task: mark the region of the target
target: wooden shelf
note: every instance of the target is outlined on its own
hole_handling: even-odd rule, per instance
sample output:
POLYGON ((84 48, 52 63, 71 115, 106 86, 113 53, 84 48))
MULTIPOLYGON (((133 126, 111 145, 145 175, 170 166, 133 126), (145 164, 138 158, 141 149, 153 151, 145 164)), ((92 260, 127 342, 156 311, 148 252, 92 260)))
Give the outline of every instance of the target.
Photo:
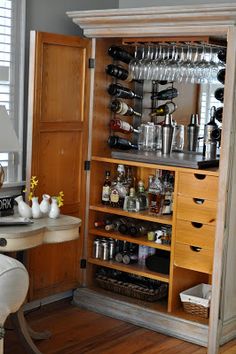
POLYGON ((112 238, 124 241, 132 242, 133 243, 150 247, 158 249, 160 249, 171 252, 170 251, 171 249, 170 245, 168 245, 158 244, 154 242, 148 241, 146 236, 140 236, 134 237, 127 235, 123 235, 117 232, 109 232, 103 229, 95 229, 95 228, 89 230, 89 233, 94 235, 108 238, 112 238))
POLYGON ((149 270, 144 266, 142 266, 138 264, 124 265, 126 264, 110 261, 105 261, 98 259, 92 258, 88 258, 89 263, 105 267, 122 271, 127 273, 131 273, 134 274, 153 279, 161 281, 167 283, 169 283, 169 275, 167 275, 155 272, 149 270))
POLYGON ((135 161, 126 160, 114 158, 102 156, 92 156, 91 160, 93 161, 105 163, 118 164, 123 164, 125 165, 139 167, 153 169, 158 169, 163 170, 183 172, 188 173, 192 173, 208 175, 219 176, 219 169, 218 167, 214 167, 203 170, 204 169, 197 169, 181 167, 172 166, 166 165, 161 165, 152 163, 148 163, 135 161))
POLYGON ((172 216, 166 215, 157 216, 153 216, 148 214, 148 211, 138 212, 128 212, 118 208, 114 208, 100 204, 96 205, 92 205, 90 206, 90 210, 98 211, 110 214, 113 214, 131 218, 144 220, 157 223, 169 225, 172 225, 172 216))

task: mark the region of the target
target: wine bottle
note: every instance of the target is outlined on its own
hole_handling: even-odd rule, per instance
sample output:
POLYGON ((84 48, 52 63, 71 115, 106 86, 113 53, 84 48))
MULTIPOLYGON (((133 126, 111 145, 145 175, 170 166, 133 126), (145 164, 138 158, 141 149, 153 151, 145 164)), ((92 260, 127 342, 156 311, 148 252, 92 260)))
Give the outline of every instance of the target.
POLYGON ((127 70, 121 66, 116 65, 112 64, 109 64, 106 68, 106 72, 107 74, 116 78, 124 81, 129 82, 133 80, 131 76, 127 70))
POLYGON ((222 87, 217 89, 216 90, 214 94, 216 99, 223 103, 224 97, 224 88, 222 87))
POLYGON ((167 89, 160 91, 156 93, 152 94, 151 99, 154 100, 152 99, 166 100, 170 100, 178 96, 178 90, 175 88, 167 88, 167 89))
POLYGON ((161 105, 154 109, 154 110, 151 114, 150 113, 151 117, 156 116, 165 116, 167 114, 172 114, 177 108, 177 106, 174 102, 170 101, 169 101, 162 105, 161 105))
POLYGON ((226 49, 221 49, 218 53, 217 55, 220 61, 223 61, 221 62, 226 63, 226 49))
POLYGON ((133 91, 130 89, 119 84, 110 84, 108 88, 108 93, 113 96, 123 98, 132 99, 136 98, 138 99, 142 99, 142 96, 141 96, 137 94, 133 91))
POLYGON ((124 62, 128 64, 132 59, 134 59, 133 55, 131 54, 127 51, 121 47, 114 45, 112 45, 108 50, 108 54, 113 58, 117 60, 123 61, 124 62))
POLYGON ((222 122, 223 114, 223 107, 218 107, 215 112, 215 118, 221 123, 222 122))
POLYGON ((115 148, 123 150, 135 149, 139 149, 138 148, 137 144, 134 144, 130 141, 126 139, 122 138, 119 137, 114 135, 115 136, 110 136, 108 139, 108 144, 110 147, 111 148, 115 148))
POLYGON ((110 189, 111 185, 110 176, 110 171, 106 171, 105 174, 105 179, 102 189, 102 204, 107 205, 110 203, 110 189))
POLYGON ((141 113, 137 112, 131 107, 121 100, 116 99, 111 101, 110 107, 111 111, 121 115, 128 116, 136 115, 137 116, 141 116, 141 113))
POLYGON ((135 130, 133 126, 126 122, 119 119, 112 119, 110 122, 110 126, 113 131, 121 132, 126 134, 134 132, 138 133, 140 131, 136 129, 135 130))
POLYGON ((225 82, 225 69, 221 69, 218 73, 217 75, 217 79, 220 83, 224 84, 225 82))

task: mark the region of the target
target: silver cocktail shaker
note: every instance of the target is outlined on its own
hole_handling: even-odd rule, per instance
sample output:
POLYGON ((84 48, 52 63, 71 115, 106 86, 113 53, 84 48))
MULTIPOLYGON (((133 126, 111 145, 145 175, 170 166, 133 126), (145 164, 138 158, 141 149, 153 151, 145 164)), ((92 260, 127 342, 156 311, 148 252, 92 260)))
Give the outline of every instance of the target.
POLYGON ((190 123, 187 127, 187 137, 188 147, 188 151, 197 151, 198 142, 198 138, 199 132, 200 127, 198 123, 198 114, 192 114, 190 119, 190 123))
POLYGON ((171 150, 173 137, 173 133, 174 129, 172 121, 172 117, 169 113, 165 116, 165 120, 163 125, 162 126, 162 154, 170 154, 171 150))

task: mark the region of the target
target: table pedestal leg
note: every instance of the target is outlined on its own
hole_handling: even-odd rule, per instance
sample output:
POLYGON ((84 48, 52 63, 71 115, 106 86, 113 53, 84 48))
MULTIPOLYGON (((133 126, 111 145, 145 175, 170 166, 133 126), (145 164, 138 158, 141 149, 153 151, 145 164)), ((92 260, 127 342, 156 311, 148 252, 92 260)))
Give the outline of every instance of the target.
POLYGON ((31 329, 26 322, 22 308, 20 308, 16 313, 12 314, 11 315, 11 319, 23 345, 24 345, 25 349, 28 354, 42 354, 35 345, 33 341, 32 342, 32 338, 38 340, 44 339, 48 339, 51 335, 52 334, 48 331, 41 332, 36 332, 31 329))

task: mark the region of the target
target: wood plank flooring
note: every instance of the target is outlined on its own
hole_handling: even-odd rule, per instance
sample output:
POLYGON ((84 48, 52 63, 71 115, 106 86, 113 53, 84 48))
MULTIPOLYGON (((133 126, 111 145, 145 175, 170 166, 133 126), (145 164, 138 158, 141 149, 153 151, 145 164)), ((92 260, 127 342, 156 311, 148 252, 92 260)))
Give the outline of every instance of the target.
MULTIPOLYGON (((205 348, 151 331, 131 324, 76 307, 70 303, 70 299, 66 299, 29 312, 26 316, 28 322, 34 330, 42 330, 49 329, 52 333, 52 337, 47 340, 37 341, 36 345, 43 354, 146 354, 206 354, 206 348, 205 348)), ((26 354, 13 329, 9 319, 6 324, 5 349, 4 354, 26 354)), ((236 340, 230 342, 220 349, 220 353, 225 354, 236 354, 236 340)))

